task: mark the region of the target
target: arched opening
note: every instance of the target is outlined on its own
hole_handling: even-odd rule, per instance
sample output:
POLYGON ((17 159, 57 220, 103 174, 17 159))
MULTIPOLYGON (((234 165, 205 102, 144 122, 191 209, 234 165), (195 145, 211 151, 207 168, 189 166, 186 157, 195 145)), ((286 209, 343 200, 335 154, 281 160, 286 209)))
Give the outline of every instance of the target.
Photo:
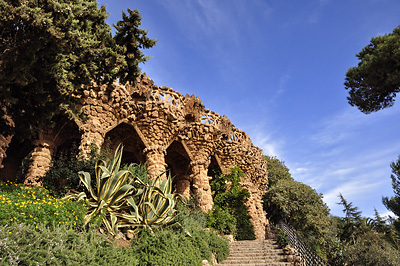
POLYGON ((34 148, 31 140, 20 141, 15 135, 12 139, 10 144, 6 152, 7 157, 3 161, 4 167, 0 169, 0 181, 22 182, 28 168, 29 167, 30 155, 34 148))
POLYGON ((73 121, 69 121, 62 125, 61 125, 54 130, 55 135, 54 142, 57 148, 56 155, 63 154, 71 156, 78 156, 78 148, 81 140, 81 136, 78 125, 73 121))
POLYGON ((222 173, 221 168, 218 162, 218 161, 215 156, 210 156, 211 161, 209 166, 208 169, 207 175, 210 177, 212 177, 212 180, 214 180, 215 176, 220 174, 222 173))
POLYGON ((167 149, 167 154, 165 160, 167 164, 167 168, 170 172, 171 176, 174 178, 173 181, 174 190, 178 193, 184 194, 184 195, 189 197, 190 193, 189 168, 190 158, 183 145, 179 141, 174 141, 167 149))
POLYGON ((145 146, 143 142, 133 126, 125 123, 121 123, 116 127, 109 131, 105 136, 105 145, 109 145, 112 150, 115 150, 118 146, 118 145, 122 143, 124 147, 122 158, 122 164, 127 164, 132 163, 143 164, 146 162, 146 158, 143 152, 145 146))

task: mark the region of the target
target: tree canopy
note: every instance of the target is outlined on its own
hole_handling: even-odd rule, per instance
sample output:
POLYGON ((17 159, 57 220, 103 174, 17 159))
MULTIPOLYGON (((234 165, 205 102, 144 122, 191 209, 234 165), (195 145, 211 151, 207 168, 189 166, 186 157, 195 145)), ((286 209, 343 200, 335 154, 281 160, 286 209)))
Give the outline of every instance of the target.
POLYGON ((104 6, 99 7, 96 0, 0 0, 0 118, 6 114, 10 115, 16 126, 1 118, 0 123, 1 133, 6 135, 15 134, 25 137, 30 137, 44 125, 50 125, 54 117, 67 111, 74 112, 74 107, 78 101, 77 94, 92 82, 99 84, 110 84, 123 74, 123 81, 134 81, 138 75, 138 71, 129 71, 129 77, 122 73, 126 68, 147 60, 142 53, 135 52, 134 49, 148 48, 154 45, 156 40, 147 39, 146 32, 138 31, 141 19, 137 11, 130 12, 129 16, 125 15, 121 23, 130 22, 124 29, 118 27, 116 36, 125 36, 119 30, 128 31, 133 28, 140 33, 133 36, 129 36, 128 40, 124 40, 113 38, 110 27, 105 21, 107 14, 104 6), (134 63, 128 61, 134 57, 134 63), (130 46, 135 41, 136 45, 130 46))
POLYGON ((264 160, 268 161, 267 162, 268 174, 268 183, 270 187, 275 185, 279 180, 284 179, 289 180, 287 179, 293 180, 293 179, 289 171, 289 170, 284 163, 284 162, 275 157, 269 156, 263 156, 264 160))
POLYGON ((400 156, 399 156, 398 160, 391 163, 392 174, 391 177, 392 181, 392 185, 394 192, 394 196, 393 196, 389 198, 387 197, 383 197, 382 201, 386 208, 394 213, 397 217, 394 222, 395 227, 399 234, 400 234, 400 219, 399 221, 400 213, 400 156))
POLYGON ((147 35, 148 31, 138 28, 141 24, 141 17, 138 10, 130 10, 128 7, 128 16, 124 11, 122 14, 123 19, 114 26, 117 32, 114 38, 118 44, 124 48, 124 57, 126 64, 125 66, 120 68, 118 75, 122 83, 130 82, 133 83, 140 73, 139 63, 144 63, 148 61, 150 57, 145 56, 140 49, 146 49, 150 48, 156 44, 156 39, 150 39, 147 35))
POLYGON ((372 38, 370 44, 365 47, 356 55, 359 60, 358 65, 349 69, 346 74, 345 83, 345 88, 349 91, 348 101, 350 105, 355 106, 362 112, 368 114, 394 105, 396 95, 400 90, 400 26, 393 30, 393 32, 385 35, 372 38))
POLYGON ((283 219, 287 224, 296 229, 299 234, 306 239, 308 243, 315 247, 324 245, 325 239, 330 227, 329 209, 323 201, 322 196, 309 186, 294 180, 290 174, 289 169, 285 166, 284 162, 274 157, 264 156, 267 161, 267 166, 269 182, 269 187, 264 197, 264 208, 267 212, 267 216, 271 221, 276 222, 283 219))

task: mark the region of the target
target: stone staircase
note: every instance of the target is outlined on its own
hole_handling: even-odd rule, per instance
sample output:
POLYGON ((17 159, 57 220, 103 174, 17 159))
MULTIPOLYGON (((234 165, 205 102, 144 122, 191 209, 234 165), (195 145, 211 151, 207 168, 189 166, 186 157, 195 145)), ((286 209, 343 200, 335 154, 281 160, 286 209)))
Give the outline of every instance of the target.
POLYGON ((230 254, 227 259, 217 265, 232 265, 255 266, 267 265, 276 266, 286 266, 293 265, 287 261, 286 257, 275 241, 271 239, 265 240, 239 241, 232 242, 230 245, 230 254))

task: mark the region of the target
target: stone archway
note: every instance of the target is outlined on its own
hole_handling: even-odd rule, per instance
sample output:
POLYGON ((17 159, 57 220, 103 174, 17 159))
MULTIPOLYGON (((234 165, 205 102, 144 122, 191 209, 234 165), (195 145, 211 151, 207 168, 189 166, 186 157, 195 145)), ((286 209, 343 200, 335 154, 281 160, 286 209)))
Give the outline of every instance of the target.
POLYGON ((73 152, 77 154, 70 154, 73 155, 78 156, 78 149, 80 145, 81 139, 81 134, 79 128, 75 122, 73 121, 69 121, 56 131, 55 132, 54 140, 53 141, 56 147, 56 153, 60 153, 69 154, 73 152))
POLYGON ((213 179, 210 180, 213 180, 217 174, 222 173, 222 169, 220 165, 219 160, 216 156, 212 155, 209 159, 210 159, 210 163, 208 167, 208 171, 207 175, 213 179))
POLYGON ((34 148, 32 141, 28 140, 21 142, 15 137, 13 137, 9 146, 6 152, 7 157, 3 161, 4 168, 0 168, 0 181, 7 181, 16 182, 22 180, 17 180, 20 174, 22 179, 25 173, 21 172, 28 169, 22 169, 25 167, 27 168, 29 165, 29 157, 27 158, 34 148))
POLYGON ((166 156, 165 160, 167 164, 167 168, 170 172, 171 176, 174 178, 173 181, 174 188, 176 192, 181 194, 188 198, 190 197, 190 187, 191 183, 189 169, 190 157, 187 151, 182 143, 175 140, 166 150, 166 156))
POLYGON ((122 164, 133 163, 142 164, 146 164, 146 158, 143 151, 146 147, 139 135, 133 126, 123 122, 105 134, 105 145, 109 145, 111 150, 115 150, 119 144, 123 144, 124 147, 122 159, 122 164))
POLYGON ((81 136, 79 128, 75 122, 62 117, 58 124, 53 128, 39 132, 38 137, 33 143, 35 146, 32 153, 28 172, 24 181, 24 185, 42 185, 40 178, 44 176, 50 167, 53 156, 59 147, 62 149, 69 149, 75 139, 78 145, 81 136))

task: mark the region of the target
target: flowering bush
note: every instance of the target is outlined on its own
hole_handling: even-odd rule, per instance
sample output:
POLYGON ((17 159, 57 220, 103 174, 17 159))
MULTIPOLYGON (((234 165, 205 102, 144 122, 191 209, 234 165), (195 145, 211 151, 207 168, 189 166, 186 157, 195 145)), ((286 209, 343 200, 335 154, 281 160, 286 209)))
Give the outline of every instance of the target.
POLYGON ((68 225, 77 228, 82 227, 84 222, 83 218, 85 213, 87 210, 87 204, 85 201, 77 202, 58 199, 50 195, 47 190, 39 187, 26 187, 22 185, 9 182, 0 182, 0 225, 3 225, 15 223, 22 223, 35 225, 37 227, 38 224, 53 225, 68 225))

